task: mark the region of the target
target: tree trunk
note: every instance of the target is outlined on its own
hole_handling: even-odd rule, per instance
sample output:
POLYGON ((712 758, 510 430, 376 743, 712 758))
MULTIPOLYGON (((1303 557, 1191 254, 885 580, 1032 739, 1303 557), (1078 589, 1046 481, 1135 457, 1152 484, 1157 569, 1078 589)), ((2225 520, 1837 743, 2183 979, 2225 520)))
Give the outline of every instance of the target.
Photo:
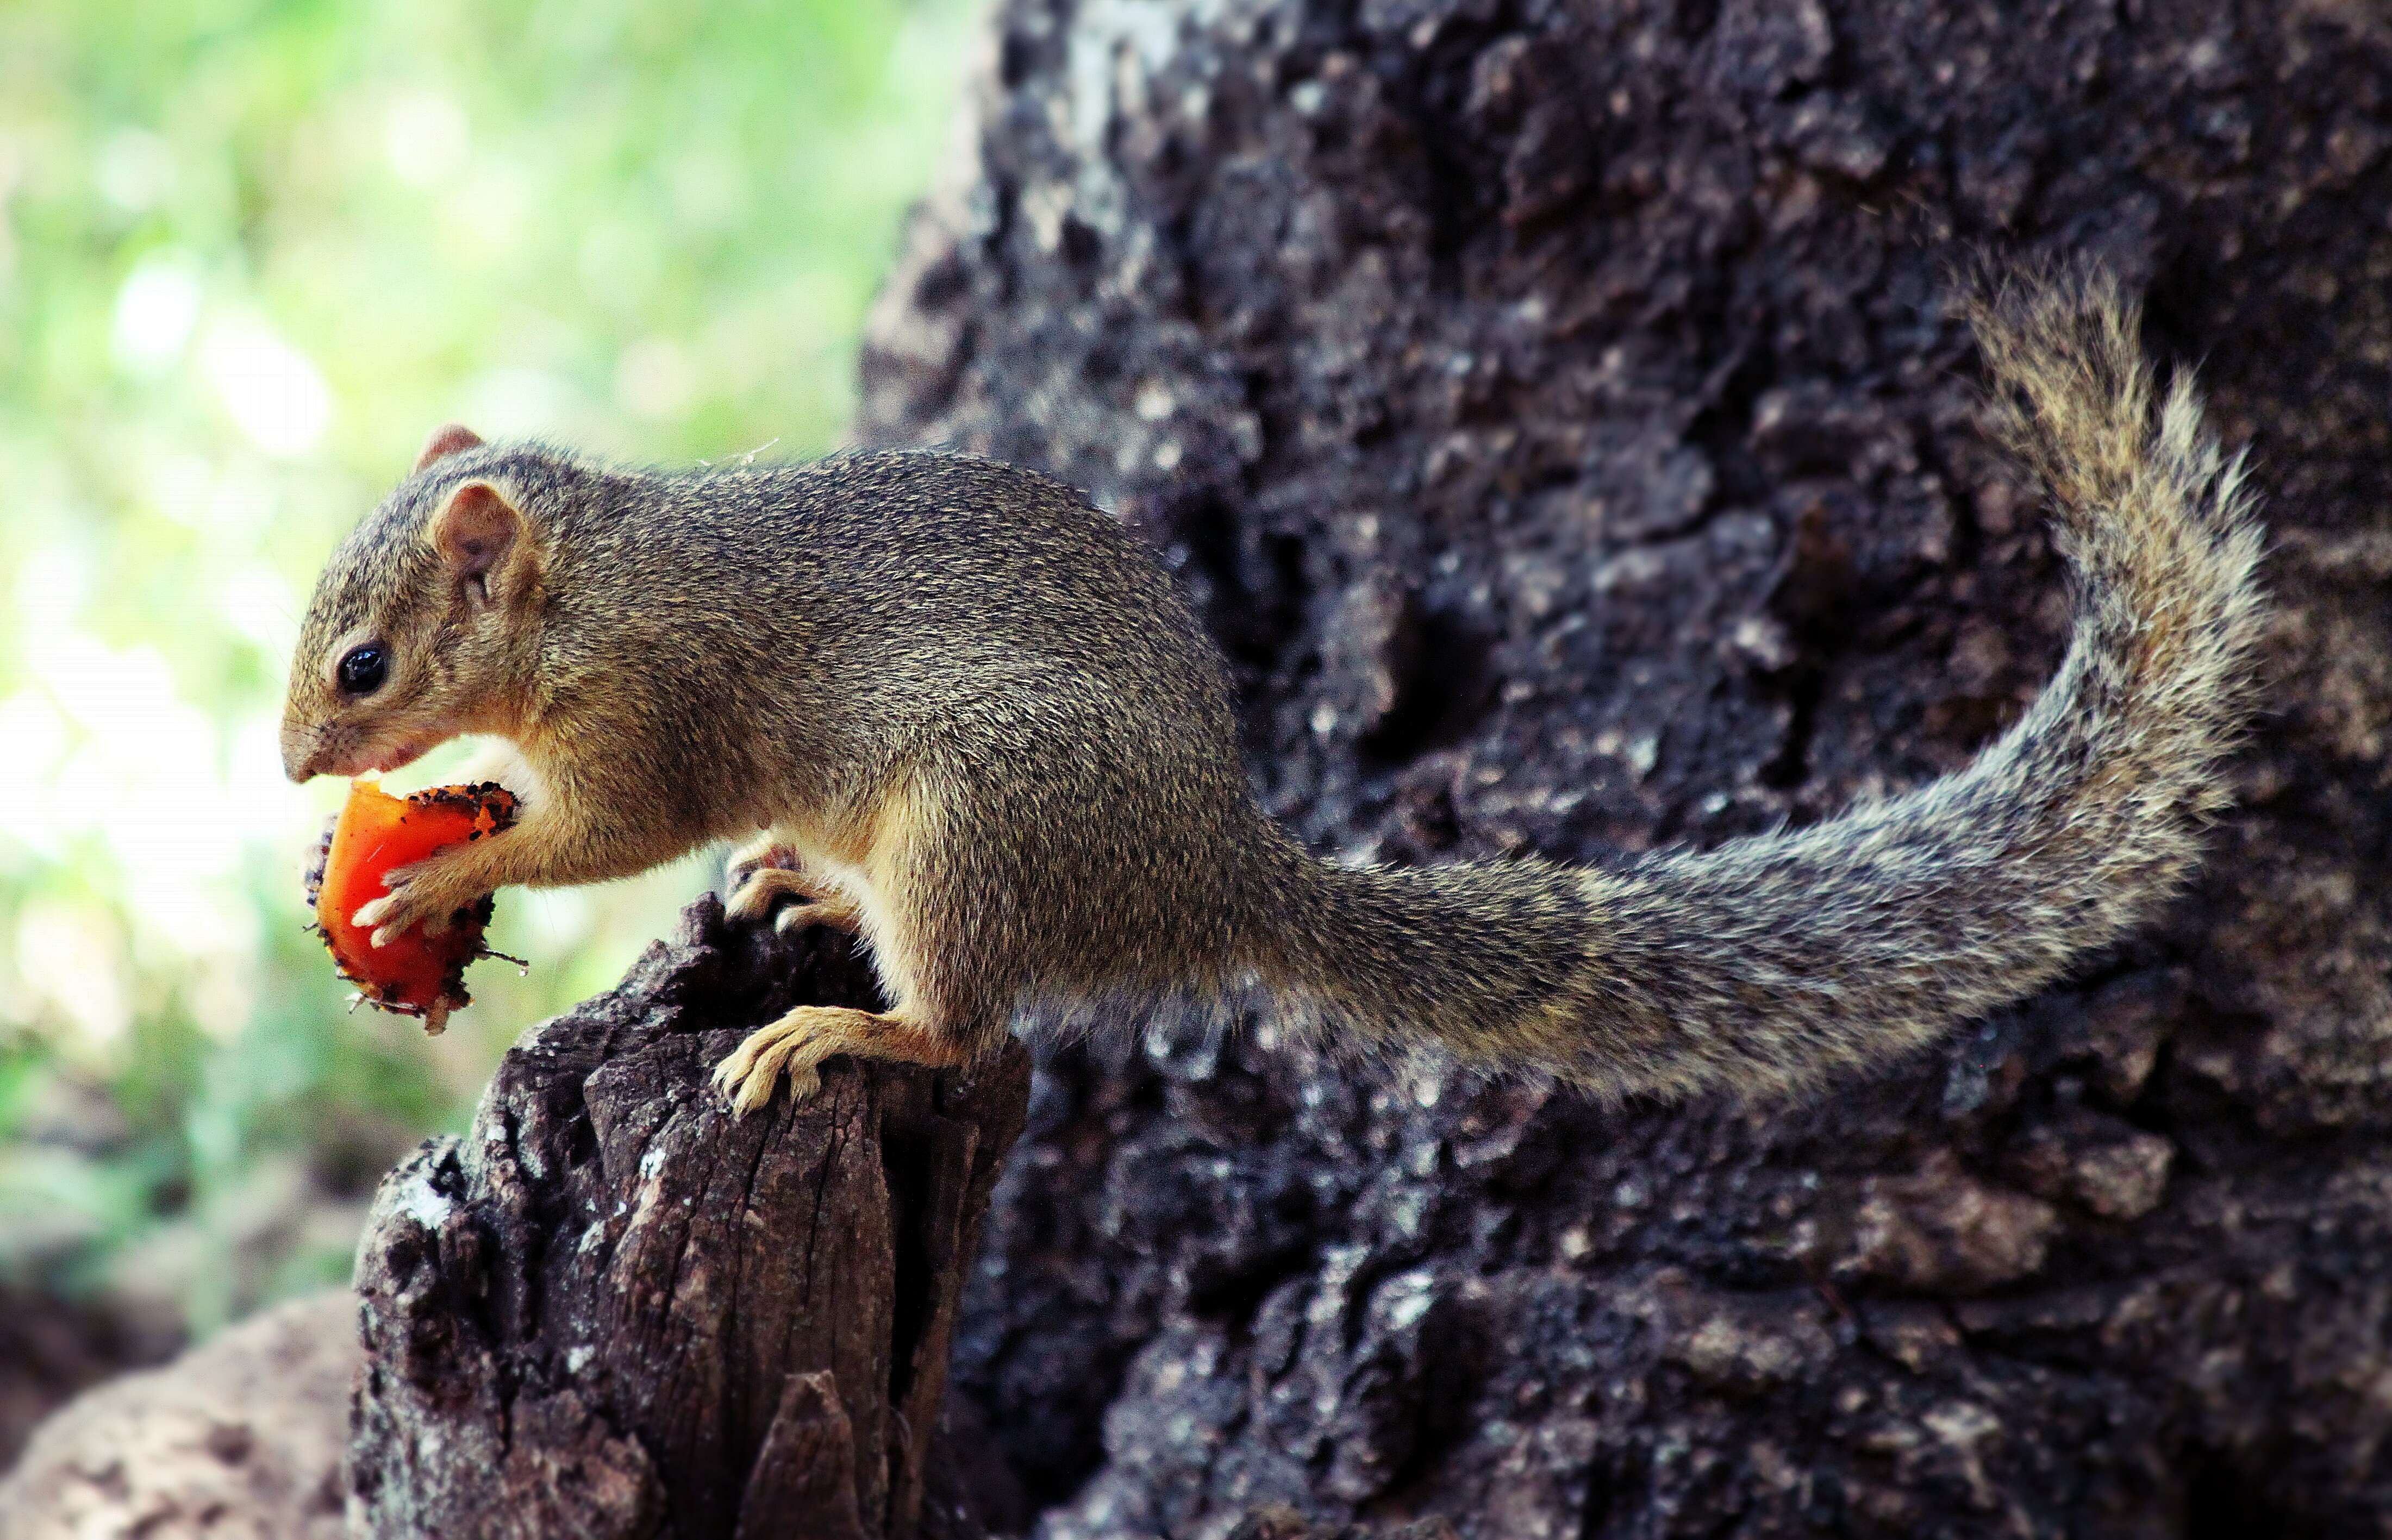
POLYGON ((969 1081, 838 1060, 814 1100, 734 1119, 706 1077, 746 1032, 801 1001, 873 1005, 872 985, 838 938, 792 948, 760 927, 729 925, 710 897, 615 990, 535 1029, 504 1058, 466 1138, 432 1141, 384 1180, 358 1262, 367 1361, 358 1385, 348 1468, 354 1522, 376 1536, 814 1536, 834 1540, 981 1534, 957 1482, 940 1416, 957 1301, 998 1165, 1021 1127, 1029 1056, 1016 1047, 969 1081))
POLYGON ((1797 824, 1960 765, 2033 697, 2063 643, 2063 581, 2034 505, 1972 433, 1973 356, 1948 303, 1956 263, 2092 254, 2148 295, 2151 346, 2202 369, 2223 434, 2253 445, 2272 531, 2271 702, 2197 887, 2135 939, 1899 1072, 1800 1106, 1594 1106, 1533 1084, 1340 1074, 1257 1029, 1225 1043, 1111 1042, 1052 1055, 963 1311, 957 1368, 1049 1536, 1215 1535, 1270 1504, 1328 1524, 1445 1515, 1463 1535, 2382 1534, 2392 1502, 2391 1036, 2392 668, 2392 26, 2369 0, 1004 0, 968 157, 913 226, 864 361, 866 438, 952 445, 1046 468, 1088 487, 1164 546, 1237 666, 1254 776, 1269 806, 1320 849, 1406 861, 1529 849, 1577 860, 1797 824))

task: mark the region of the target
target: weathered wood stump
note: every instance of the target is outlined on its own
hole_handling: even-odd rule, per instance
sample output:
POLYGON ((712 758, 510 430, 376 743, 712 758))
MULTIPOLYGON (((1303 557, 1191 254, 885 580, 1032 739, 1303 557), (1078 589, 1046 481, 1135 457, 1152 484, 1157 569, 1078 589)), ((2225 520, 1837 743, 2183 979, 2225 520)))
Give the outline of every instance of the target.
POLYGON ((709 896, 612 991, 538 1028, 506 1055, 465 1138, 431 1141, 384 1180, 358 1263, 367 1358, 355 1396, 349 1476, 354 1527, 371 1535, 820 1536, 826 1540, 978 1532, 956 1497, 926 1498, 942 1469, 941 1405, 960 1288, 1000 1160, 1022 1127, 1030 1068, 1019 1046, 970 1079, 834 1060, 816 1099, 735 1120, 706 1079, 743 1033, 799 1002, 873 1004, 872 981, 836 937, 797 946, 726 922, 709 896))

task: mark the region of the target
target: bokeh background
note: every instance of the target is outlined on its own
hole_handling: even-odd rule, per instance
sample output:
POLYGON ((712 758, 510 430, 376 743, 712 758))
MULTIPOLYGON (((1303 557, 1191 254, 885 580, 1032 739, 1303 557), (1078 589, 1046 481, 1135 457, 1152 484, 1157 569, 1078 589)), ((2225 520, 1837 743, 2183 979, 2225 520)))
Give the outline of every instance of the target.
MULTIPOLYGON (((19 0, 0 7, 0 1300, 20 1349, 49 1309, 107 1323, 139 1352, 217 1326, 275 1296, 344 1276, 364 1202, 387 1162, 427 1132, 461 1126, 495 1057, 530 1021, 610 982, 717 869, 703 860, 605 890, 502 896, 492 944, 533 964, 475 970, 476 1003, 437 1041, 402 1018, 356 1013, 305 922, 298 871, 341 786, 292 787, 280 776, 273 733, 291 640, 316 569, 337 537, 406 470, 424 433, 455 417, 491 435, 539 434, 640 460, 812 455, 839 439, 863 311, 954 116, 968 15, 963 0, 757 0, 705 6, 585 0, 412 0, 407 5, 19 0)), ((454 756, 410 770, 408 784, 439 779, 454 756)))

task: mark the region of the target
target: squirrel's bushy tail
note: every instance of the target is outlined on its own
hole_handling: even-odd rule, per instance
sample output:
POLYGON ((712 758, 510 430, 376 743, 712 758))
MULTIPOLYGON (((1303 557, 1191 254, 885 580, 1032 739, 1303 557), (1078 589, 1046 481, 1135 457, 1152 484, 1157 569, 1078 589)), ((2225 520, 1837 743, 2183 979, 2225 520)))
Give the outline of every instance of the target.
POLYGON ((2115 939, 2177 886, 2195 859, 2202 827, 2228 800, 2219 763, 2245 719, 2262 602, 2255 576, 2262 547, 2240 470, 2208 434, 2188 380, 2161 393, 2137 343, 2138 311, 2105 276, 2082 276, 1998 294, 1974 307, 1973 321, 1994 380, 1996 433, 2050 489, 2061 548, 2076 576, 2074 634, 2060 671, 2030 711, 1967 770, 1804 830, 1742 839, 1708 852, 1658 854, 1609 874, 1534 862, 1389 871, 1308 870, 1306 922, 1285 942, 1286 980, 1370 1041, 1433 1037, 1469 1061, 1539 1064, 1600 1093, 1780 1090, 1916 1049, 1950 1027, 2048 983, 2076 956, 2115 939))

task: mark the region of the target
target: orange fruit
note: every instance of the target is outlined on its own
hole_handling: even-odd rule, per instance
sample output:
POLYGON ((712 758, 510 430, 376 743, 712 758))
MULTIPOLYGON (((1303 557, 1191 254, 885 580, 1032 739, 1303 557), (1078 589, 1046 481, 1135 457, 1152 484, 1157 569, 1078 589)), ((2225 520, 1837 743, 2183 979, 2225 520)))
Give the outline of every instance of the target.
POLYGON ((490 954, 482 943, 494 901, 488 895, 452 916, 448 929, 431 936, 419 924, 379 949, 351 917, 359 907, 388 893, 387 874, 450 845, 493 835, 514 822, 517 799, 496 783, 427 789, 401 798, 384 793, 375 781, 354 780, 346 804, 318 848, 318 860, 306 875, 308 899, 341 977, 358 985, 361 997, 384 1009, 423 1018, 428 1033, 441 1032, 451 1011, 471 1002, 462 978, 466 964, 490 954))

